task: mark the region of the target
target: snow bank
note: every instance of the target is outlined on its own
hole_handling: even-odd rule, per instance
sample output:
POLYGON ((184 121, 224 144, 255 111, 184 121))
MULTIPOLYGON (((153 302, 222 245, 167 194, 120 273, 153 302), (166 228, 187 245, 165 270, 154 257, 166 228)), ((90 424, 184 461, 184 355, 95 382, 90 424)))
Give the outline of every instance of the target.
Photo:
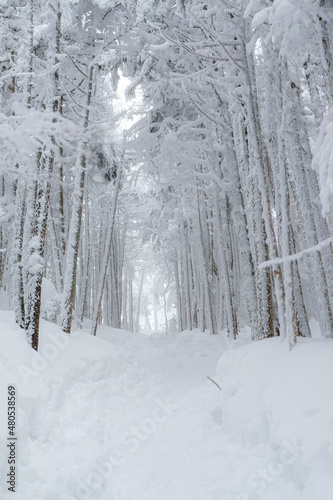
MULTIPOLYGON (((64 334, 57 325, 42 320, 39 353, 35 353, 27 344, 24 332, 15 324, 13 312, 0 311, 1 332, 0 379, 1 406, 0 411, 0 428, 1 444, 7 441, 6 401, 8 385, 14 385, 17 390, 17 465, 18 473, 16 498, 20 500, 71 499, 78 498, 76 491, 86 472, 83 465, 87 458, 97 459, 96 440, 96 425, 102 413, 96 404, 102 405, 102 393, 95 389, 106 381, 111 384, 115 377, 124 372, 127 353, 109 343, 81 332, 75 332, 70 336, 64 334), (95 398, 96 408, 92 407, 95 390, 97 394, 95 398), (63 491, 59 491, 59 485, 64 480, 63 491)), ((8 467, 7 460, 8 450, 2 445, 0 453, 0 498, 7 498, 8 493, 5 478, 8 467)))
POLYGON ((291 499, 314 500, 318 498, 328 500, 333 498, 333 477, 331 469, 333 462, 333 400, 331 396, 333 375, 333 340, 303 340, 290 352, 287 344, 276 338, 266 340, 225 352, 221 358, 217 370, 217 380, 221 387, 220 405, 222 416, 222 430, 243 447, 252 449, 253 459, 259 458, 264 449, 266 456, 264 462, 249 475, 243 486, 244 495, 239 498, 291 499), (292 491, 288 497, 288 490, 292 491))

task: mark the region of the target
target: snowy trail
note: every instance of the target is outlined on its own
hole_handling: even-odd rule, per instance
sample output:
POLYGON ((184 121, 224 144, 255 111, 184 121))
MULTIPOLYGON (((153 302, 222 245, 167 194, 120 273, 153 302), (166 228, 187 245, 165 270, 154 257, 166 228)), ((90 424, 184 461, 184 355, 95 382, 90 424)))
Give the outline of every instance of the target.
MULTIPOLYGON (((199 332, 146 336, 100 327, 97 339, 83 333, 62 338, 65 344, 26 385, 22 380, 21 362, 26 367, 31 361, 31 351, 18 328, 2 317, 3 337, 3 353, 0 359, 0 389, 6 388, 5 382, 15 383, 18 389, 19 415, 17 500, 284 500, 331 500, 333 489, 331 466, 333 462, 333 403, 328 396, 333 375, 333 341, 303 342, 290 354, 285 343, 273 339, 235 349, 233 345, 226 345, 221 335, 211 336, 199 332), (206 378, 212 376, 222 386, 222 392, 206 378)), ((32 366, 36 369, 61 333, 57 326, 43 322, 40 354, 34 358, 32 366)), ((3 483, 6 455, 0 455, 0 498, 13 498, 3 483)), ((5 425, 0 411, 1 429, 5 425)))
POLYGON ((250 500, 249 496, 242 492, 247 490, 247 478, 256 470, 267 463, 267 459, 276 455, 267 445, 262 445, 254 452, 253 447, 248 448, 241 446, 229 435, 222 431, 222 412, 219 403, 219 389, 207 380, 207 375, 214 373, 218 360, 227 347, 221 337, 213 337, 201 334, 196 337, 191 334, 182 334, 178 336, 147 339, 154 347, 153 351, 145 347, 140 354, 142 358, 140 364, 146 368, 145 381, 152 397, 147 403, 144 411, 139 407, 133 420, 134 428, 130 425, 127 432, 127 437, 131 436, 131 445, 122 464, 115 468, 113 479, 113 500, 221 500, 250 500), (161 422, 152 423, 156 409, 156 395, 159 395, 159 400, 171 402, 170 412, 161 422))
MULTIPOLYGON (((117 420, 111 441, 115 441, 114 435, 118 435, 116 451, 110 448, 110 454, 114 456, 115 467, 113 471, 110 492, 115 500, 185 499, 202 498, 219 498, 210 494, 210 481, 205 481, 203 464, 211 461, 211 451, 215 458, 217 449, 211 450, 211 444, 207 442, 202 420, 202 408, 207 415, 208 409, 204 409, 206 396, 216 395, 217 389, 207 379, 207 375, 212 373, 225 347, 221 338, 213 338, 206 335, 198 334, 197 338, 190 334, 179 336, 143 337, 140 347, 135 345, 133 355, 142 371, 139 384, 130 386, 126 396, 133 402, 130 408, 126 397, 120 412, 122 416, 121 420, 117 420), (198 397, 198 390, 202 385, 201 394, 202 402, 198 397), (198 409, 198 402, 203 405, 198 409)), ((208 415, 213 427, 220 427, 214 420, 215 416, 208 415)))

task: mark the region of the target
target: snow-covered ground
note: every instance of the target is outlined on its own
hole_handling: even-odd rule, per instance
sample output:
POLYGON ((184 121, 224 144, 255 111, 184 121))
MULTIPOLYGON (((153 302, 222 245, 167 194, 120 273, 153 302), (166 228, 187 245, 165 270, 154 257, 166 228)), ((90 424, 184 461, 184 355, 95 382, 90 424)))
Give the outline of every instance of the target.
POLYGON ((275 338, 249 345, 246 337, 230 344, 222 335, 212 336, 198 332, 147 336, 101 327, 96 338, 89 336, 87 331, 65 336, 56 325, 43 321, 39 354, 34 353, 26 343, 24 333, 14 324, 12 312, 0 311, 0 435, 1 439, 0 462, 1 483, 0 498, 24 500, 261 500, 333 500, 333 340, 302 340, 291 353, 286 344, 275 338), (7 385, 15 385, 17 394, 16 494, 7 491, 8 456, 7 437, 7 385), (221 391, 207 376, 220 384, 221 391))

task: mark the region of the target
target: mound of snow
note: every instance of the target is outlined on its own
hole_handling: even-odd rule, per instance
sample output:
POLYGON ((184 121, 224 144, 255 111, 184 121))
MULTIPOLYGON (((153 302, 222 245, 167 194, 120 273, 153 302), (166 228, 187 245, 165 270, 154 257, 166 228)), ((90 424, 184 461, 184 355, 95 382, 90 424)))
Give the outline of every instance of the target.
POLYGON ((333 463, 333 399, 330 394, 333 377, 333 340, 302 340, 290 353, 287 343, 275 338, 266 340, 225 352, 219 362, 216 378, 222 389, 219 405, 221 409, 222 430, 243 447, 252 449, 254 462, 266 449, 266 464, 255 467, 244 484, 244 499, 266 498, 265 500, 279 498, 310 500, 333 498, 333 476, 330 470, 333 463), (286 493, 292 484, 295 487, 289 497, 286 493))

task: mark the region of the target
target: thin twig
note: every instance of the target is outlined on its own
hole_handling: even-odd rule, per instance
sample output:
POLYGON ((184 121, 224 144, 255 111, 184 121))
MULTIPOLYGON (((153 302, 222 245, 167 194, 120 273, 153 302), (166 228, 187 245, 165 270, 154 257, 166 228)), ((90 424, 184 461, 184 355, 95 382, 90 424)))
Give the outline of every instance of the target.
POLYGON ((222 392, 222 390, 218 383, 215 381, 209 376, 207 376, 208 379, 220 389, 218 390, 221 390, 222 392))

